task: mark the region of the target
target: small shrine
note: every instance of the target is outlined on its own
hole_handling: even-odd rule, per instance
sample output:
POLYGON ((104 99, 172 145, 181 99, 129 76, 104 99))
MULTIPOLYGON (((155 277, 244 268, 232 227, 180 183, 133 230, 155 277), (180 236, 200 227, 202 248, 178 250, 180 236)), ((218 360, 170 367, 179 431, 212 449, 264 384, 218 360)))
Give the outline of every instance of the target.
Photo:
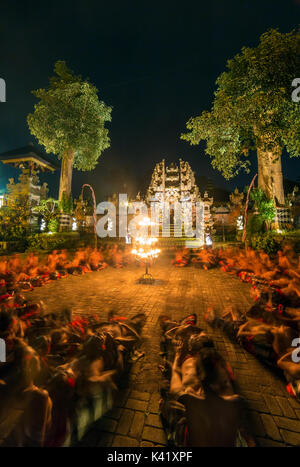
POLYGON ((31 143, 27 146, 8 151, 4 153, 0 154, 0 161, 4 164, 12 166, 21 170, 21 174, 19 177, 19 183, 14 184, 14 179, 9 179, 8 192, 8 197, 11 188, 14 185, 18 191, 26 192, 28 195, 31 207, 37 206, 41 199, 45 199, 48 191, 46 183, 40 184, 38 176, 38 172, 53 172, 59 168, 43 154, 31 143))
MULTIPOLYGON (((40 201, 47 198, 48 189, 46 183, 41 184, 38 175, 39 172, 53 172, 59 168, 43 154, 31 143, 27 146, 8 151, 4 153, 0 154, 0 161, 4 164, 20 169, 21 173, 18 178, 18 183, 12 178, 9 179, 9 183, 7 186, 7 194, 3 197, 5 198, 4 202, 9 202, 9 197, 13 198, 20 195, 28 196, 30 209, 31 209, 38 205, 40 201)), ((35 224, 37 220, 35 215, 30 215, 30 224, 35 224)))

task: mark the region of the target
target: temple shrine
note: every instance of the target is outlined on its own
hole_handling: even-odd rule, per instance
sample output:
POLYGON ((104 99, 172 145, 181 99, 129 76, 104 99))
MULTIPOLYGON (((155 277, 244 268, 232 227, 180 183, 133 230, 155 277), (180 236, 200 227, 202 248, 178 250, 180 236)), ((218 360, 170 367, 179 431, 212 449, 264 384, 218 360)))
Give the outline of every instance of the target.
POLYGON ((0 154, 0 161, 4 164, 9 165, 21 170, 21 174, 19 177, 19 181, 15 186, 14 183, 14 179, 9 179, 8 192, 8 197, 11 190, 10 189, 14 186, 14 191, 25 193, 27 193, 31 207, 38 205, 41 200, 46 198, 48 189, 46 183, 40 184, 38 176, 38 172, 54 172, 58 167, 43 154, 31 143, 27 146, 8 151, 4 153, 0 154))
MULTIPOLYGON (((154 169, 149 187, 147 191, 145 200, 149 204, 155 202, 162 204, 179 202, 183 205, 185 203, 192 202, 194 206, 197 203, 203 203, 204 207, 204 233, 210 234, 213 224, 213 220, 210 212, 210 208, 213 202, 213 198, 208 196, 206 191, 202 197, 195 180, 195 175, 189 163, 179 158, 179 163, 172 162, 168 167, 164 159, 159 163, 157 163, 154 169)), ((171 217, 171 227, 170 232, 172 237, 178 237, 182 236, 182 232, 176 231, 176 227, 172 222, 171 217)), ((164 236, 163 229, 161 234, 164 236)))

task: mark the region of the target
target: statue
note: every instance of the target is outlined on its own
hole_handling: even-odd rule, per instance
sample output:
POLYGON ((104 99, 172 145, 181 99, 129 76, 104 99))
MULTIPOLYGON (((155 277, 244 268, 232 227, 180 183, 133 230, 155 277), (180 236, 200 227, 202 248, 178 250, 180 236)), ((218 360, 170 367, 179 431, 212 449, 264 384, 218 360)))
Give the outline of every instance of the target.
POLYGON ((237 187, 236 187, 233 193, 229 196, 231 204, 235 206, 241 206, 244 198, 244 194, 243 192, 239 193, 239 191, 237 187))

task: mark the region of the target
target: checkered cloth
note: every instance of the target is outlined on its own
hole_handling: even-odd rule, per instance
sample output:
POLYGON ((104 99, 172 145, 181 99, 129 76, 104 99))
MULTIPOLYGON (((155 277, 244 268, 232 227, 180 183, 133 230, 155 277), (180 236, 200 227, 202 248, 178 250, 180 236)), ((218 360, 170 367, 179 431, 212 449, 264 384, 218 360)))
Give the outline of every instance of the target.
POLYGON ((278 222, 279 228, 281 227, 284 228, 287 224, 291 224, 292 222, 291 220, 290 209, 285 207, 284 208, 280 207, 276 207, 276 211, 275 222, 278 222))

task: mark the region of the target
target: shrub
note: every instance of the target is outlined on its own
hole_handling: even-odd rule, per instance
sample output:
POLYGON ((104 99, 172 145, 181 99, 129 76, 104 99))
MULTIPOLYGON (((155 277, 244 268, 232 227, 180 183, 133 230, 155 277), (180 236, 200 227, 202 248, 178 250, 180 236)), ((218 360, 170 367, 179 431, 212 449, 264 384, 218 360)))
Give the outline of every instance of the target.
POLYGON ((16 241, 23 240, 27 233, 27 229, 26 229, 22 226, 17 225, 13 225, 11 226, 1 226, 0 235, 0 241, 16 241))
POLYGON ((264 250, 267 254, 272 255, 276 254, 279 249, 281 249, 281 241, 277 238, 275 237, 274 233, 270 232, 268 232, 261 235, 253 235, 250 240, 250 245, 253 249, 260 250, 264 250))
POLYGON ((68 197, 67 197, 65 193, 63 193, 62 198, 59 202, 59 208, 61 212, 61 213, 66 214, 72 215, 73 213, 73 201, 72 196, 68 197))
POLYGON ((51 251, 57 249, 74 249, 80 247, 80 235, 76 232, 65 232, 63 233, 58 233, 50 234, 48 233, 36 234, 28 236, 28 250, 40 250, 51 251))
POLYGON ((48 223, 48 230, 51 232, 58 232, 59 228, 59 220, 56 218, 51 219, 48 223))
MULTIPOLYGON (((236 241, 236 237, 237 237, 235 230, 234 232, 225 232, 225 242, 232 242, 236 241)), ((218 232, 219 233, 214 233, 212 236, 213 241, 216 242, 223 242, 223 234, 218 232)))
POLYGON ((248 236, 253 234, 262 232, 263 230, 270 229, 271 224, 274 219, 276 215, 276 210, 273 199, 268 199, 264 192, 258 188, 254 188, 250 194, 250 198, 254 205, 258 213, 253 214, 249 220, 249 226, 247 222, 247 230, 248 236))
POLYGON ((248 237, 250 237, 256 234, 262 234, 264 231, 264 221, 260 215, 254 214, 250 214, 248 218, 247 225, 246 229, 248 237))

